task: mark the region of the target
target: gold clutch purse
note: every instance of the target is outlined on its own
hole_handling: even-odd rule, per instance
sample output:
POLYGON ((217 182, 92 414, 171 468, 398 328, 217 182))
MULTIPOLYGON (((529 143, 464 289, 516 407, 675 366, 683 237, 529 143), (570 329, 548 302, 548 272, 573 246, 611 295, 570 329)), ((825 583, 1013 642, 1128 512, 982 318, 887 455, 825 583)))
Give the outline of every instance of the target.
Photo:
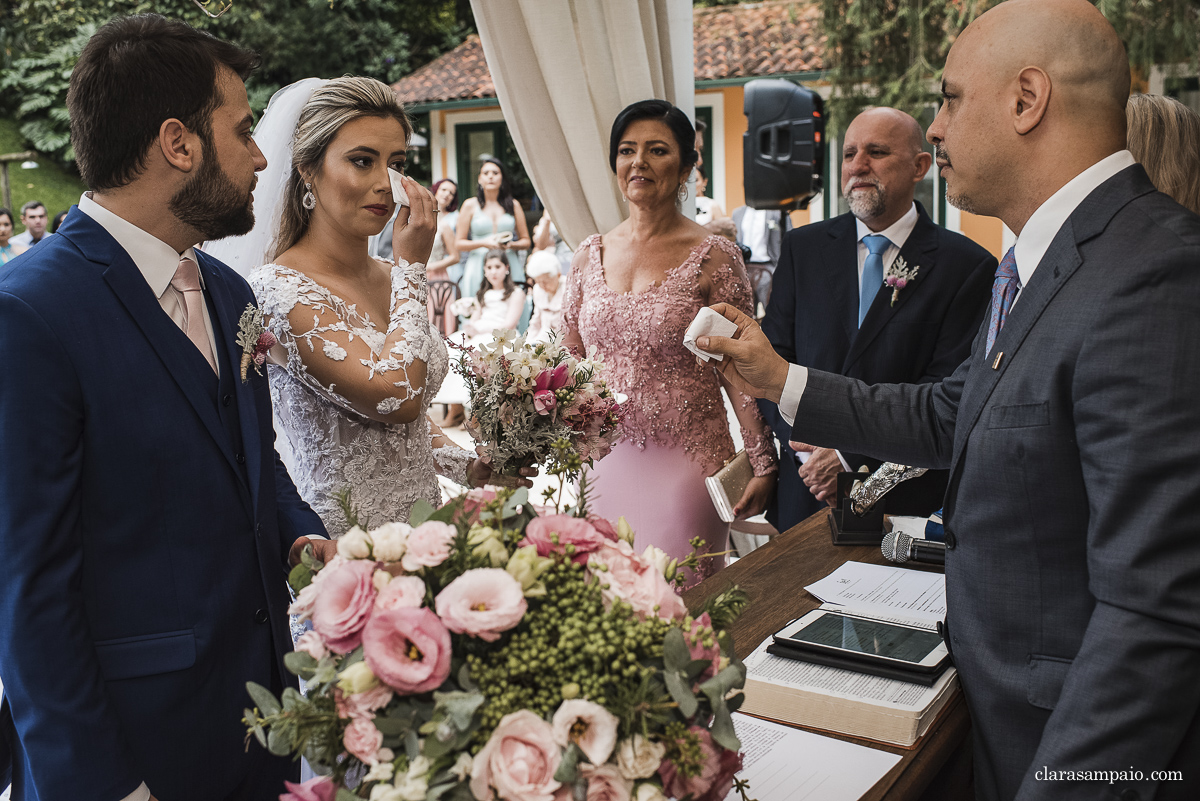
POLYGON ((723 522, 733 522, 735 518, 733 508, 742 496, 749 482, 753 477, 753 469, 746 451, 741 450, 712 475, 705 479, 705 484, 720 518, 723 522))

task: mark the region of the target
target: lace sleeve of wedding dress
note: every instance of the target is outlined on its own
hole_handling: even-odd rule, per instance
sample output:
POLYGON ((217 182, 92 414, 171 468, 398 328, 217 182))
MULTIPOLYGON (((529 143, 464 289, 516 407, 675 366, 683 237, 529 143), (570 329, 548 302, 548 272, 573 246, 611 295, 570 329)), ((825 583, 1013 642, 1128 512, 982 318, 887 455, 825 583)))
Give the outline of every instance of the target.
POLYGON ((433 333, 427 319, 425 265, 401 262, 391 267, 391 297, 387 328, 380 329, 363 313, 302 273, 280 265, 264 265, 253 272, 249 280, 269 321, 268 327, 287 351, 287 371, 323 397, 346 410, 375 419, 386 418, 411 401, 418 400, 424 391, 424 370, 434 346, 433 333), (414 379, 409 373, 419 373, 419 379, 414 379), (420 361, 421 370, 412 369, 420 361))
MULTIPOLYGON (((740 252, 735 253, 727 239, 717 238, 717 246, 710 251, 709 274, 712 285, 709 301, 710 305, 722 302, 727 303, 753 317, 753 295, 740 252)), ((752 466, 754 475, 761 476, 776 472, 778 468, 773 432, 762 417, 754 398, 741 392, 730 391, 730 398, 737 410, 744 446, 752 466)))
POLYGON ((432 451, 435 471, 439 474, 469 489, 468 470, 476 455, 471 451, 462 448, 452 443, 434 447, 432 451))

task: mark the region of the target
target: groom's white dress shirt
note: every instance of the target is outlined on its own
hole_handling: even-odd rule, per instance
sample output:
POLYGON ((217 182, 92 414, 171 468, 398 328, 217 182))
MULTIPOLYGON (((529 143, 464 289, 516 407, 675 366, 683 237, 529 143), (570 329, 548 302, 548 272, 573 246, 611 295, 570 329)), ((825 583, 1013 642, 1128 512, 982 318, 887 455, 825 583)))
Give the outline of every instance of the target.
MULTIPOLYGON (((129 255, 149 285, 164 312, 186 333, 187 311, 183 293, 170 285, 182 257, 197 261, 194 249, 190 247, 180 254, 169 245, 102 206, 85 193, 80 199, 78 208, 105 229, 129 255)), ((203 309, 205 327, 212 354, 218 353, 208 308, 205 302, 203 309)), ((206 292, 203 273, 200 278, 202 290, 206 292)), ((220 360, 216 358, 215 365, 219 377, 220 360)))
MULTIPOLYGON (((1027 286, 1054 238, 1073 212, 1095 189, 1118 173, 1136 163, 1129 150, 1122 150, 1103 159, 1082 172, 1062 187, 1039 207, 1028 220, 1014 246, 1014 253, 1021 287, 1027 286)), ((807 383, 808 369, 792 363, 778 404, 781 415, 789 425, 793 425, 798 406, 807 383)), ((1019 300, 1020 292, 1013 301, 1014 306, 1019 300)))
MULTIPOLYGON (((186 257, 196 261, 194 249, 190 247, 181 254, 165 243, 100 205, 86 193, 79 200, 78 208, 106 230, 129 255, 147 282, 163 310, 186 333, 186 307, 183 294, 170 285, 181 258, 186 257)), ((121 801, 149 801, 152 793, 143 782, 134 792, 121 801)), ((203 308, 206 328, 213 354, 217 353, 210 316, 206 303, 203 308)), ((203 289, 204 279, 201 273, 200 280, 203 289)))

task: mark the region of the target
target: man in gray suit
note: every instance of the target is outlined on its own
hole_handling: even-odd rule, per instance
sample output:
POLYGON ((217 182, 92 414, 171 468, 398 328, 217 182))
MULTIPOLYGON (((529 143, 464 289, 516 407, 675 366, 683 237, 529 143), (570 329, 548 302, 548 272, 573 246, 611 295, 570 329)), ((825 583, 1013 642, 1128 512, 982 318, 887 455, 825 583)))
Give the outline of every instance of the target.
POLYGON ((1113 29, 1087 0, 1009 0, 980 17, 955 42, 944 70, 943 105, 928 133, 955 206, 1002 219, 1019 237, 997 271, 992 302, 967 361, 939 384, 867 386, 852 379, 790 365, 778 357, 754 322, 729 307, 716 307, 739 325, 735 339, 713 337, 698 346, 727 355, 720 368, 737 387, 777 401, 794 420, 795 439, 903 463, 944 466, 951 470, 945 506, 949 640, 974 722, 976 790, 980 799, 1194 799, 1200 796, 1200 357, 1200 218, 1157 191, 1124 147, 1129 70, 1125 52, 1113 29))
POLYGON ((750 255, 746 265, 754 292, 756 303, 768 304, 773 275, 781 257, 783 235, 792 228, 790 217, 786 212, 775 210, 759 210, 743 205, 733 211, 731 217, 736 227, 738 244, 750 249, 750 255))

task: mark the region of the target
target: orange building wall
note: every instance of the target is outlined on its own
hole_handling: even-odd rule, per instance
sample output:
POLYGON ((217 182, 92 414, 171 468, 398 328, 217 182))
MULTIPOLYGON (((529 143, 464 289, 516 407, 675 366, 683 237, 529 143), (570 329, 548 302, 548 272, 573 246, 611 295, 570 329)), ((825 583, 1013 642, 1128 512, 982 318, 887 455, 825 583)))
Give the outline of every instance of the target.
POLYGON ((962 211, 960 225, 961 233, 986 249, 999 260, 1003 255, 1003 228, 999 218, 979 216, 962 211))
POLYGON ((747 129, 747 121, 743 111, 743 89, 739 86, 722 88, 724 114, 725 184, 726 214, 745 204, 744 187, 744 174, 742 154, 742 138, 747 129))

